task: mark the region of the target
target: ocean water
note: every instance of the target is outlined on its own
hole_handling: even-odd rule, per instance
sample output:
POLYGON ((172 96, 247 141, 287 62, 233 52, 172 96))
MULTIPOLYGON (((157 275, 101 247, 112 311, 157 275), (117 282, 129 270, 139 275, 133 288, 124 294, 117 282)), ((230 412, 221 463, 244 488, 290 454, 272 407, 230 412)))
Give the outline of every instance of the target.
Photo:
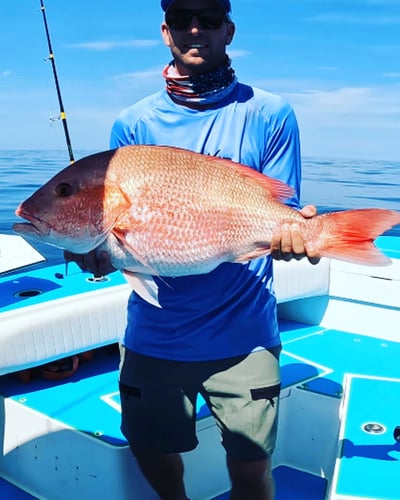
MULTIPOLYGON (((303 162, 302 204, 315 204, 320 212, 359 208, 386 208, 400 211, 400 162, 387 161, 328 159, 304 157, 303 162)), ((0 150, 0 233, 11 234, 13 222, 23 221, 14 214, 15 208, 35 190, 57 172, 69 164, 67 152, 62 150, 0 150)), ((63 262, 62 251, 48 245, 35 244, 36 249, 43 254, 51 264, 63 262)), ((400 236, 400 226, 397 226, 385 234, 400 236)), ((74 156, 78 159, 94 151, 76 151, 74 156)))

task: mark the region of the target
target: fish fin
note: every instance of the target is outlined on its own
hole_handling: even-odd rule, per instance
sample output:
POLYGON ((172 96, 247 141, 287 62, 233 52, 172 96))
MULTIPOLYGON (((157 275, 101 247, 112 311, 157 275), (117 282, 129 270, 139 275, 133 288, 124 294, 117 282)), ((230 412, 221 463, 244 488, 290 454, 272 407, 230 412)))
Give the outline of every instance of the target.
POLYGON ((267 244, 266 245, 260 246, 252 250, 251 251, 237 257, 234 262, 239 263, 244 263, 257 258, 263 257, 269 254, 271 250, 270 246, 271 245, 267 244))
MULTIPOLYGON (((131 245, 127 236, 127 231, 119 227, 115 227, 112 231, 113 236, 119 240, 120 244, 125 247, 142 266, 147 270, 149 275, 157 276, 167 287, 172 289, 171 285, 170 285, 161 277, 157 271, 149 265, 145 258, 140 255, 131 245)), ((128 273, 131 271, 125 270, 123 271, 128 273)), ((131 273, 132 274, 141 274, 139 273, 131 273)))
POLYGON ((236 168, 242 177, 252 179, 254 179, 267 190, 272 197, 280 201, 283 201, 293 196, 294 193, 294 189, 285 183, 277 179, 267 176, 256 170, 250 167, 233 162, 230 160, 214 157, 214 161, 226 162, 230 168, 236 168))
MULTIPOLYGON (((263 185, 268 191, 273 198, 278 200, 283 201, 291 197, 294 193, 294 189, 285 183, 277 179, 272 178, 258 172, 253 171, 262 176, 258 178, 259 183, 263 185)), ((251 172, 254 169, 250 169, 251 172)), ((249 175, 248 173, 245 175, 249 175)))
POLYGON ((127 236, 128 232, 121 227, 113 227, 112 233, 117 239, 119 241, 120 245, 128 249, 128 250, 133 256, 144 268, 148 270, 149 274, 158 276, 157 271, 152 268, 148 263, 145 258, 140 255, 135 248, 132 247, 127 236))
POLYGON ((161 308, 159 301, 158 294, 158 287, 154 280, 152 276, 144 274, 131 272, 124 270, 123 269, 123 273, 128 283, 135 292, 144 300, 150 304, 156 307, 161 308))
POLYGON ((318 249, 321 255, 328 257, 365 265, 378 266, 387 265, 391 264, 391 260, 386 256, 374 245, 373 241, 380 235, 394 226, 400 223, 400 212, 383 209, 360 209, 324 214, 315 218, 322 220, 324 217, 328 229, 326 234, 321 230, 321 245, 318 249))
POLYGON ((328 248, 321 251, 321 256, 340 260, 361 265, 376 266, 383 266, 391 264, 391 259, 387 257, 371 242, 358 243, 356 246, 343 242, 336 244, 335 248, 330 249, 328 248))

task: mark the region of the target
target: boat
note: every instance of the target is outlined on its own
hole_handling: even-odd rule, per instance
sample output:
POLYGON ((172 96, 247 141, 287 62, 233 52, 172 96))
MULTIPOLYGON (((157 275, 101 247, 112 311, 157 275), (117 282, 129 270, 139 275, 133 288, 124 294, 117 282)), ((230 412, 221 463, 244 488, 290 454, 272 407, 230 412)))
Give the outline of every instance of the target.
MULTIPOLYGON (((383 235, 375 243, 391 260, 391 266, 369 267, 324 258, 314 267, 306 260, 275 263, 275 286, 283 348, 281 360, 282 387, 277 445, 273 458, 273 471, 276 487, 276 500, 298 500, 399 499, 400 441, 400 369, 400 237, 383 235)), ((157 498, 141 474, 120 430, 120 406, 118 390, 118 344, 124 331, 126 302, 131 289, 118 271, 98 280, 71 264, 66 274, 65 265, 48 265, 28 248, 29 257, 21 260, 36 262, 28 266, 3 272, 0 278, 0 419, 1 427, 0 498, 58 500, 100 498, 153 500, 157 498), (79 368, 62 378, 44 376, 46 366, 64 358, 79 359, 79 368)), ((199 398, 197 408, 198 448, 184 455, 186 491, 192 500, 223 500, 229 498, 230 485, 217 429, 203 400, 199 398)), ((8 254, 16 256, 15 246, 22 246, 18 236, 14 236, 8 254)))

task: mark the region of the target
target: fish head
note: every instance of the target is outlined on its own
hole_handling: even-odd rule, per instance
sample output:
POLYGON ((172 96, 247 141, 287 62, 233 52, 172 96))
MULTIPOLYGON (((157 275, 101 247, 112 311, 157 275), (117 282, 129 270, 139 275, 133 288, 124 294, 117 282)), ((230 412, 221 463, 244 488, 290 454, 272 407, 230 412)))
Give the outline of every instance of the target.
POLYGON ((110 151, 86 157, 74 163, 57 174, 18 206, 15 213, 30 222, 14 224, 13 231, 28 239, 39 241, 76 253, 86 253, 101 244, 108 236, 112 230, 116 220, 126 209, 128 205, 128 201, 120 189, 115 175, 110 179, 108 173, 108 168, 112 153, 110 151))

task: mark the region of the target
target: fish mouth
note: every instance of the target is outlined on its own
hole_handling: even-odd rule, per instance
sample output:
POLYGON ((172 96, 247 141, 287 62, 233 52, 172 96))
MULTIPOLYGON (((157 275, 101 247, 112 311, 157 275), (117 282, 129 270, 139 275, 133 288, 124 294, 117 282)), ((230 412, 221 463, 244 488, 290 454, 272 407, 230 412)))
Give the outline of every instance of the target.
MULTIPOLYGON (((50 224, 46 222, 29 215, 29 220, 32 222, 19 222, 13 224, 12 229, 15 233, 21 236, 25 239, 33 243, 45 243, 52 246, 78 254, 83 254, 92 250, 102 243, 107 238, 107 234, 98 235, 98 237, 94 239, 87 233, 86 233, 78 238, 71 237, 66 234, 59 234, 54 230, 50 224)), ((23 216, 28 219, 28 216, 23 216)))
POLYGON ((31 237, 36 238, 41 238, 44 236, 49 234, 50 230, 47 226, 46 231, 43 231, 42 227, 38 227, 37 225, 26 222, 21 223, 17 223, 13 224, 12 228, 14 232, 23 236, 31 237))
POLYGON ((19 207, 16 211, 16 215, 17 215, 27 220, 28 222, 15 223, 13 226, 13 231, 19 234, 41 237, 49 235, 51 228, 50 224, 32 215, 25 212, 19 207))

